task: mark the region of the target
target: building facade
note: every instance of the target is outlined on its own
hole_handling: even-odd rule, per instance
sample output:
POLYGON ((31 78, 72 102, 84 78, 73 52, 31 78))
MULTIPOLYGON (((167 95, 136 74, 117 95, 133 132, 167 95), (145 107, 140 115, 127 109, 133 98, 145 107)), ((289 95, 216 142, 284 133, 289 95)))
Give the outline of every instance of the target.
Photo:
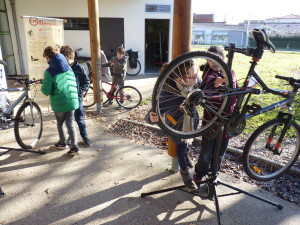
MULTIPOLYGON (((99 9, 100 39, 101 49, 104 50, 109 59, 111 56, 110 50, 114 51, 118 46, 122 45, 127 49, 131 49, 139 52, 139 60, 142 65, 141 73, 157 72, 161 64, 169 59, 171 55, 172 32, 173 16, 173 0, 158 0, 154 1, 150 0, 98 0, 99 9)), ((50 1, 44 0, 0 0, 0 44, 2 52, 2 56, 8 64, 8 75, 20 75, 28 74, 24 33, 24 26, 21 16, 32 16, 56 18, 62 18, 68 21, 64 26, 64 44, 69 44, 75 49, 82 49, 78 54, 86 57, 90 57, 90 41, 88 25, 88 11, 87 0, 54 0, 50 1)))

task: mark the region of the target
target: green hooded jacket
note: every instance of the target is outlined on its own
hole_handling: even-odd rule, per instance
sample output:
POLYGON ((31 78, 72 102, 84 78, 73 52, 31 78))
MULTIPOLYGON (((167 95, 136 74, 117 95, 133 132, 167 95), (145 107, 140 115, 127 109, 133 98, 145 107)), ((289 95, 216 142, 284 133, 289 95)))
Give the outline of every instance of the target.
POLYGON ((49 64, 49 68, 44 72, 44 78, 42 84, 41 91, 44 95, 49 96, 50 94, 50 101, 51 107, 54 112, 68 112, 77 109, 79 106, 77 85, 75 76, 71 68, 68 64, 65 58, 62 54, 57 54, 51 61, 49 64))

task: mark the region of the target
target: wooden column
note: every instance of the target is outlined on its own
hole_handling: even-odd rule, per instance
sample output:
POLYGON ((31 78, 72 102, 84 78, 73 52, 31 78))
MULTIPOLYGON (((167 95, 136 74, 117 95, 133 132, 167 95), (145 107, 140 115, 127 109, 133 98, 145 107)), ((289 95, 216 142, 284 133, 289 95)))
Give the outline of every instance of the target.
POLYGON ((192 29, 192 9, 191 11, 192 0, 174 0, 174 4, 173 25, 173 38, 172 47, 172 59, 173 59, 182 54, 191 51, 192 29))
POLYGON ((100 71, 101 63, 100 56, 101 58, 100 49, 100 32, 99 21, 98 4, 98 0, 88 0, 88 4, 89 26, 90 38, 91 60, 92 72, 93 86, 94 100, 97 104, 97 111, 100 112, 101 110, 101 103, 100 90, 102 89, 101 84, 101 80, 100 71))
MULTIPOLYGON (((192 0, 174 0, 173 28, 172 49, 172 59, 173 59, 182 54, 191 51, 192 28, 192 12, 191 8, 192 0)), ((172 147, 176 148, 172 142, 169 137, 169 140, 168 138, 169 154, 172 158, 172 166, 171 170, 175 173, 179 171, 179 167, 177 158, 174 154, 170 152, 172 147)))

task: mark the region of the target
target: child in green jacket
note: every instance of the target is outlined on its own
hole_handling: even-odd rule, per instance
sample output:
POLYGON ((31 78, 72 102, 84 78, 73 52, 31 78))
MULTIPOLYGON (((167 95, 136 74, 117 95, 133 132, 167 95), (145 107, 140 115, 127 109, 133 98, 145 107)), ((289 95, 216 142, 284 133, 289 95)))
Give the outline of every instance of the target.
POLYGON ((41 92, 47 96, 50 95, 50 101, 51 107, 54 112, 57 122, 57 126, 59 137, 59 141, 55 145, 56 148, 61 149, 65 149, 69 146, 66 143, 66 137, 64 127, 63 125, 65 121, 69 133, 71 142, 70 149, 67 154, 72 156, 78 154, 79 152, 76 130, 73 123, 75 109, 79 108, 78 93, 76 79, 74 74, 71 68, 63 55, 59 53, 59 48, 56 46, 49 46, 44 49, 43 55, 49 64, 49 68, 45 70, 44 74, 44 78, 42 83, 41 92))

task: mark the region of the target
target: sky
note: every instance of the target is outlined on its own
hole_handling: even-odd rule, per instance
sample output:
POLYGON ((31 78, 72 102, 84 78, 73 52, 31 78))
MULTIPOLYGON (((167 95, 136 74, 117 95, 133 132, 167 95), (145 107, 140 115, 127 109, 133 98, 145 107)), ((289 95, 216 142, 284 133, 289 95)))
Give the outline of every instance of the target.
POLYGON ((291 14, 300 15, 300 0, 284 0, 280 1, 268 0, 205 0, 192 0, 192 5, 193 13, 202 14, 215 14, 215 22, 224 22, 224 18, 228 24, 236 24, 243 21, 248 19, 257 20, 266 19, 274 17, 279 17, 291 14))

